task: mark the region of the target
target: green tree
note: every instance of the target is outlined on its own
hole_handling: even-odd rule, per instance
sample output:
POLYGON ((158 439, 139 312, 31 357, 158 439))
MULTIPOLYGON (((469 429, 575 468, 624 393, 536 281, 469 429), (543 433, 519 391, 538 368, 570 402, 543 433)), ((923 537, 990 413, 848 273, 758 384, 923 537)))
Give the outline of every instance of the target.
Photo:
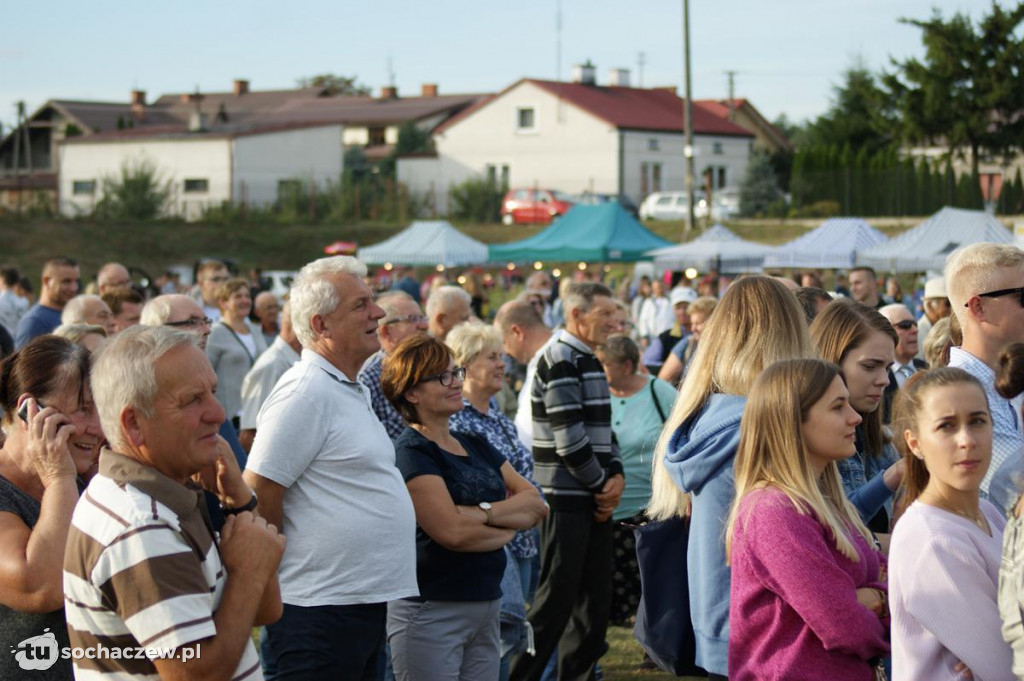
POLYGON ((369 96, 372 92, 371 88, 358 82, 356 76, 349 77, 331 73, 326 73, 298 79, 297 84, 299 88, 323 88, 326 94, 330 96, 369 96))
POLYGON ((165 210, 172 193, 171 182, 162 178, 154 164, 146 159, 134 162, 127 162, 122 165, 119 175, 105 177, 102 181, 102 197, 96 206, 96 213, 98 217, 111 220, 149 220, 160 216, 165 210))
POLYGON ((892 109, 886 95, 862 61, 858 60, 843 73, 841 84, 834 86, 832 100, 828 111, 806 126, 803 143, 841 148, 848 146, 854 154, 864 148, 873 153, 886 147, 892 141, 894 124, 892 109))
POLYGON ((431 152, 434 148, 430 132, 421 128, 413 121, 408 121, 400 127, 397 140, 393 150, 379 165, 380 173, 391 178, 396 177, 397 157, 406 154, 425 152, 431 152))
POLYGON ((967 15, 958 13, 946 20, 937 8, 929 20, 900 19, 904 23, 920 28, 925 54, 923 59, 892 60, 896 71, 884 75, 883 83, 900 114, 899 131, 905 142, 916 144, 941 142, 949 147, 951 155, 962 157, 968 153, 973 175, 977 173, 981 156, 998 156, 1006 163, 1014 156, 1024 130, 1024 121, 1019 114, 1024 107, 1024 40, 1017 31, 1024 18, 1024 2, 1007 11, 993 1, 991 14, 982 17, 976 27, 967 15))
POLYGON ((768 209, 779 197, 779 193, 776 176, 772 165, 770 155, 762 151, 753 154, 748 164, 745 177, 740 188, 739 200, 741 214, 745 216, 752 216, 765 213, 768 209))

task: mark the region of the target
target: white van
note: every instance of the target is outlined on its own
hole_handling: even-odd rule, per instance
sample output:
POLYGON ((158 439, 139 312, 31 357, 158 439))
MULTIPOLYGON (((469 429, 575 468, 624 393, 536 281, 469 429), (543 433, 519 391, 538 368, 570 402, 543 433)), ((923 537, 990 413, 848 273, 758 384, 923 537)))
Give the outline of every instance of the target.
MULTIPOLYGON (((639 213, 640 219, 655 220, 686 220, 688 212, 688 202, 687 191, 670 191, 668 192, 654 192, 646 197, 640 207, 639 213)), ((695 207, 695 218, 706 218, 708 214, 708 204, 703 191, 695 191, 696 206, 695 207)))

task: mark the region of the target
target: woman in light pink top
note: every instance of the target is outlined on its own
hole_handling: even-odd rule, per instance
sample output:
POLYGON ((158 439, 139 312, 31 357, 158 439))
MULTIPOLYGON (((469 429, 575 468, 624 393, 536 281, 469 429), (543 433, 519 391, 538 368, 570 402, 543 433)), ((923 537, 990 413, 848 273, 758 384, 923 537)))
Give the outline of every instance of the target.
POLYGON ((980 485, 991 461, 992 423, 985 392, 977 379, 957 368, 940 368, 914 374, 900 390, 893 427, 906 460, 905 492, 909 506, 896 525, 890 548, 890 601, 892 614, 893 672, 894 681, 938 681, 969 678, 968 671, 975 681, 1013 681, 1011 647, 1002 639, 997 590, 1005 520, 993 505, 979 498, 980 485))

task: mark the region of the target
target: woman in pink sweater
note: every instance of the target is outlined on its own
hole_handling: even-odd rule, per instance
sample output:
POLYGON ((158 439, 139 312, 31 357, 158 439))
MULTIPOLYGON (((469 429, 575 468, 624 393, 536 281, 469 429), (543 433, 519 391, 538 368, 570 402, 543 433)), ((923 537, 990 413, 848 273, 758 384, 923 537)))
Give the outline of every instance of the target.
POLYGON ((742 420, 740 442, 735 464, 736 496, 727 527, 727 554, 732 568, 729 655, 729 678, 733 681, 871 681, 880 658, 889 652, 884 559, 853 506, 846 500, 836 462, 855 453, 855 429, 862 419, 849 403, 849 394, 837 366, 818 360, 792 360, 773 364, 754 383, 742 420))

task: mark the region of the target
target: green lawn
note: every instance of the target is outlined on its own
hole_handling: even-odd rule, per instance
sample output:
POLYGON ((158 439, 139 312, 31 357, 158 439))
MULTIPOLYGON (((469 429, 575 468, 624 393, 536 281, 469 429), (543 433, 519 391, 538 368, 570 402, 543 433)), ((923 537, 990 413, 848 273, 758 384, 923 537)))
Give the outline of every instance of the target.
POLYGON ((600 664, 605 673, 605 681, 623 681, 640 678, 652 680, 673 679, 682 678, 696 681, 697 677, 677 677, 658 671, 647 671, 638 669, 643 656, 642 649, 633 637, 631 628, 615 627, 609 627, 607 637, 610 648, 609 652, 601 659, 600 664))

